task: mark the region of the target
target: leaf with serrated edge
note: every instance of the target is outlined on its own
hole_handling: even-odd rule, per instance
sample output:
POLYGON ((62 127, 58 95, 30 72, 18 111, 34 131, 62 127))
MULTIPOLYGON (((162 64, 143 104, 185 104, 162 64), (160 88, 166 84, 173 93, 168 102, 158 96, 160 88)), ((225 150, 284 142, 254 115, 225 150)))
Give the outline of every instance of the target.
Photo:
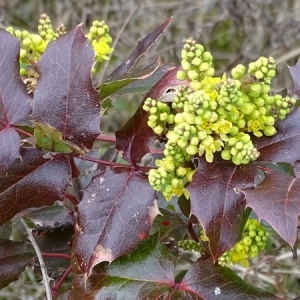
POLYGON ((274 162, 272 163, 280 162, 293 163, 298 160, 300 160, 300 151, 298 151, 300 148, 300 108, 297 108, 283 120, 275 123, 275 125, 277 132, 274 136, 268 137, 264 136, 260 138, 254 138, 253 143, 260 153, 258 160, 261 161, 274 162))
POLYGON ((211 259, 201 259, 194 263, 188 271, 182 281, 171 294, 167 299, 178 300, 186 299, 201 300, 203 299, 208 300, 214 300, 218 299, 227 300, 240 300, 251 299, 272 300, 281 299, 274 295, 252 286, 245 282, 229 268, 221 266, 217 264, 213 265, 213 260, 211 259))
POLYGON ((19 62, 20 42, 8 32, 0 28, 0 150, 0 173, 4 172, 15 159, 19 157, 20 139, 18 133, 13 129, 8 127, 11 125, 21 120, 30 113, 31 105, 31 98, 27 93, 26 88, 19 75, 19 62))
POLYGON ((158 235, 154 235, 143 241, 130 255, 123 256, 117 259, 110 264, 102 264, 96 267, 86 283, 86 289, 84 286, 84 275, 74 275, 73 286, 70 299, 120 299, 124 300, 141 299, 158 299, 167 292, 170 292, 175 283, 174 280, 174 266, 176 258, 159 242, 158 235))
POLYGON ((163 33, 172 20, 172 18, 170 18, 160 26, 140 41, 138 43, 136 47, 131 54, 127 60, 123 63, 115 70, 110 74, 109 79, 113 79, 118 76, 126 73, 129 72, 132 67, 137 63, 140 58, 156 41, 163 33))
POLYGON ((293 247, 297 239, 298 216, 300 215, 300 200, 299 196, 300 184, 300 179, 283 172, 269 170, 263 182, 255 189, 240 189, 245 194, 247 202, 247 206, 251 207, 255 212, 259 219, 263 219, 268 222, 285 241, 293 247))
POLYGON ((95 177, 87 188, 85 188, 83 198, 78 207, 78 218, 75 227, 74 252, 81 270, 84 275, 89 276, 93 267, 98 263, 105 261, 112 261, 121 255, 130 253, 138 244, 142 240, 147 237, 154 219, 159 213, 155 197, 155 192, 148 182, 147 176, 133 170, 120 168, 112 169, 107 168, 105 172, 95 177))
POLYGON ((25 270, 26 266, 31 262, 36 255, 34 250, 31 244, 24 242, 17 242, 9 240, 0 239, 0 283, 0 289, 6 286, 13 281, 17 280, 20 273, 25 270))
POLYGON ((213 264, 212 258, 203 258, 192 264, 180 284, 175 282, 175 267, 176 257, 171 255, 157 240, 157 236, 155 234, 140 244, 136 250, 130 255, 121 257, 110 264, 102 264, 96 267, 89 279, 85 282, 84 276, 80 274, 75 275, 73 281, 73 288, 70 295, 69 300, 82 299, 90 300, 101 299, 120 299, 124 300, 141 299, 162 299, 183 300, 181 299, 210 300, 220 299, 229 300, 236 299, 240 300, 249 299, 258 299, 273 300, 280 299, 269 293, 249 285, 228 268, 213 264))
POLYGON ((8 126, 21 120, 29 114, 31 106, 31 97, 27 93, 26 88, 19 75, 19 58, 20 44, 19 40, 3 29, 0 29, 0 126, 8 126))
POLYGON ((91 148, 95 139, 99 134, 100 114, 99 95, 92 85, 91 70, 94 63, 94 52, 89 42, 85 37, 80 24, 77 27, 53 42, 49 43, 38 64, 39 76, 37 86, 34 92, 33 117, 41 123, 48 124, 55 128, 63 134, 63 139, 72 142, 82 149, 91 148))
MULTIPOLYGON (((150 148, 154 141, 157 136, 153 131, 147 124, 149 114, 142 109, 143 101, 134 115, 120 130, 116 131, 116 146, 118 150, 123 152, 123 158, 133 165, 141 161, 145 154, 150 153, 150 148)), ((153 99, 159 99, 168 88, 176 87, 182 84, 183 82, 177 79, 176 75, 179 68, 174 68, 165 74, 160 81, 155 84, 146 96, 145 99, 149 97, 153 99)))
POLYGON ((18 213, 30 207, 40 207, 46 205, 51 205, 57 200, 63 200, 65 190, 71 180, 71 173, 68 158, 62 155, 58 155, 52 159, 47 159, 43 158, 43 151, 33 148, 20 148, 21 159, 16 160, 10 167, 5 174, 0 175, 0 225, 4 223, 18 213))
POLYGON ((220 157, 216 156, 213 163, 206 162, 202 157, 191 184, 186 188, 190 195, 191 207, 191 213, 197 217, 203 226, 205 233, 209 238, 209 247, 214 260, 217 260, 224 252, 233 247, 237 240, 240 231, 240 227, 246 204, 243 193, 237 191, 241 188, 249 185, 253 186, 254 178, 256 174, 256 166, 252 164, 237 166, 229 162, 222 161, 220 157))

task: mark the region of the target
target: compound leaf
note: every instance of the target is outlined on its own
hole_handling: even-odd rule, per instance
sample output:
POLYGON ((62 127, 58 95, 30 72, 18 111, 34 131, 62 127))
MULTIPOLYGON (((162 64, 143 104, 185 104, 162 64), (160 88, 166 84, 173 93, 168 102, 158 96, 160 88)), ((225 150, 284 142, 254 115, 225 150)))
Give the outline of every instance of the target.
POLYGON ((75 227, 74 251, 81 271, 85 276, 89 276, 93 267, 97 264, 103 261, 111 262, 121 255, 130 253, 138 244, 142 240, 147 237, 154 219, 159 213, 155 197, 155 192, 148 182, 147 176, 133 170, 117 168, 115 169, 108 169, 93 179, 90 185, 85 188, 83 198, 78 207, 78 218, 75 227))

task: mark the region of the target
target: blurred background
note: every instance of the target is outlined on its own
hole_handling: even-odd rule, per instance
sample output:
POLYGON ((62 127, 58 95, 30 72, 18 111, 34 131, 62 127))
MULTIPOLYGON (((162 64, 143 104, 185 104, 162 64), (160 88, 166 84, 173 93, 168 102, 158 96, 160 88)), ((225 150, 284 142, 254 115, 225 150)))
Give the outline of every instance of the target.
MULTIPOLYGON (((272 90, 277 91, 286 88, 291 92, 292 84, 287 65, 294 65, 298 60, 300 53, 300 0, 171 0, 167 1, 155 0, 134 1, 130 0, 0 0, 0 27, 5 28, 9 26, 35 32, 41 14, 46 13, 50 16, 54 28, 62 22, 69 31, 80 22, 83 26, 86 33, 94 20, 105 20, 109 26, 115 49, 108 64, 104 64, 101 76, 103 80, 126 59, 139 41, 173 15, 173 21, 164 34, 140 61, 140 65, 147 65, 156 60, 157 56, 161 57, 163 63, 176 65, 180 64, 180 52, 184 40, 191 36, 204 45, 206 49, 212 53, 217 76, 229 72, 237 63, 247 64, 261 56, 273 56, 277 62, 277 76, 273 83, 272 90)), ((283 299, 293 299, 300 295, 300 262, 292 260, 292 255, 288 246, 276 236, 273 236, 277 251, 272 251, 255 261, 251 267, 247 270, 236 268, 241 276, 250 283, 274 293, 283 299)), ((101 130, 112 133, 126 123, 143 99, 143 95, 113 97, 114 108, 109 111, 109 116, 105 116, 101 125, 101 130)), ((23 274, 21 280, 0 291, 0 299, 43 299, 43 287, 29 273, 23 274), (27 284, 21 283, 25 279, 27 284)))

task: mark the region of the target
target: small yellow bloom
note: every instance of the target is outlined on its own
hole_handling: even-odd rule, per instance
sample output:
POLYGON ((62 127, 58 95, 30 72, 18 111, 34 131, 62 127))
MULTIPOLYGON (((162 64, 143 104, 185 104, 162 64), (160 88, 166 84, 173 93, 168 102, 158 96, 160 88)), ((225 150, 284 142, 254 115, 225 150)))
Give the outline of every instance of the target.
POLYGON ((94 49, 96 56, 97 61, 107 60, 109 59, 108 54, 110 54, 113 50, 114 49, 109 46, 109 42, 107 38, 105 37, 101 37, 98 41, 94 40, 92 41, 92 45, 94 49))

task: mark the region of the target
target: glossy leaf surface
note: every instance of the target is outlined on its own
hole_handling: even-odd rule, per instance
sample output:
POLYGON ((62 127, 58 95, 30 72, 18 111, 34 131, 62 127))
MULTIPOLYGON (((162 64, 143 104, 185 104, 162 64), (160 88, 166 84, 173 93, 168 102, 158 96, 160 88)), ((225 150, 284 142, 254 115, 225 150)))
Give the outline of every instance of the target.
POLYGON ((62 133, 64 139, 74 143, 82 149, 91 148, 95 139, 99 134, 100 114, 100 109, 98 92, 93 88, 91 77, 91 70, 94 63, 94 52, 89 42, 85 36, 80 25, 48 45, 41 59, 38 63, 39 75, 38 83, 34 93, 33 117, 41 123, 48 124, 55 128, 62 133))
POLYGON ((110 264, 102 264, 96 267, 93 273, 85 284, 83 275, 75 275, 73 282, 74 289, 72 290, 69 300, 78 299, 96 300, 97 299, 109 299, 113 300, 120 299, 124 300, 141 299, 168 299, 180 300, 184 299, 205 300, 211 300, 224 299, 228 300, 237 299, 260 299, 271 300, 280 299, 270 294, 247 284, 230 269, 217 265, 213 265, 212 259, 200 260, 192 264, 180 284, 175 282, 175 269, 176 257, 171 254, 157 239, 158 235, 153 235, 141 243, 138 247, 131 255, 121 257, 110 264))
POLYGON ((256 167, 252 165, 241 166, 237 166, 231 163, 222 161, 216 157, 214 163, 207 163, 204 158, 199 161, 199 166, 195 174, 192 182, 187 188, 190 195, 191 207, 191 214, 195 215, 200 221, 209 240, 209 246, 211 254, 216 261, 222 253, 233 247, 236 242, 239 235, 241 222, 246 204, 243 193, 239 192, 239 189, 246 186, 253 186, 256 172, 256 167))
POLYGON ((27 93, 26 88, 19 75, 19 66, 18 59, 19 61, 20 44, 19 40, 3 29, 0 29, 0 150, 0 173, 5 171, 14 160, 19 157, 20 139, 18 133, 13 129, 8 127, 21 120, 29 114, 31 107, 31 98, 27 93))
POLYGON ((0 289, 6 286, 13 281, 17 280, 20 273, 24 271, 26 267, 33 259, 36 255, 32 245, 26 242, 17 242, 9 240, 0 239, 0 289))
POLYGON ((266 177, 258 187, 252 190, 242 189, 242 191, 245 195, 247 200, 247 206, 251 207, 256 213, 259 219, 263 219, 269 223, 284 240, 292 246, 296 243, 297 239, 298 216, 300 215, 300 200, 299 196, 300 184, 300 179, 292 176, 286 173, 270 170, 267 173, 266 177))
POLYGON ((21 148, 21 159, 17 159, 10 167, 5 174, 0 175, 0 225, 4 223, 20 212, 31 207, 40 207, 46 205, 51 205, 57 200, 63 200, 65 190, 71 179, 69 162, 67 158, 61 155, 57 156, 52 159, 45 159, 41 150, 35 149, 21 148))
POLYGON ((85 188, 83 198, 78 207, 78 216, 77 223, 75 227, 74 251, 80 268, 83 273, 88 276, 95 265, 103 261, 111 262, 121 255, 130 253, 138 244, 141 241, 147 237, 154 219, 159 213, 155 197, 155 192, 151 187, 148 182, 147 176, 139 173, 133 170, 116 168, 117 169, 106 169, 106 171, 93 179, 90 185, 85 188))
MULTIPOLYGON (((142 102, 134 115, 120 130, 116 131, 116 146, 118 150, 124 152, 123 157, 131 164, 135 164, 141 161, 144 155, 150 152, 150 148, 154 141, 157 136, 153 131, 147 124, 148 118, 148 112, 144 111, 142 107, 143 103, 142 102)), ((175 68, 166 73, 162 78, 149 92, 146 96, 145 99, 149 97, 153 99, 158 99, 171 87, 175 87, 181 84, 181 81, 178 80, 176 76, 178 69, 179 68, 175 68)))

